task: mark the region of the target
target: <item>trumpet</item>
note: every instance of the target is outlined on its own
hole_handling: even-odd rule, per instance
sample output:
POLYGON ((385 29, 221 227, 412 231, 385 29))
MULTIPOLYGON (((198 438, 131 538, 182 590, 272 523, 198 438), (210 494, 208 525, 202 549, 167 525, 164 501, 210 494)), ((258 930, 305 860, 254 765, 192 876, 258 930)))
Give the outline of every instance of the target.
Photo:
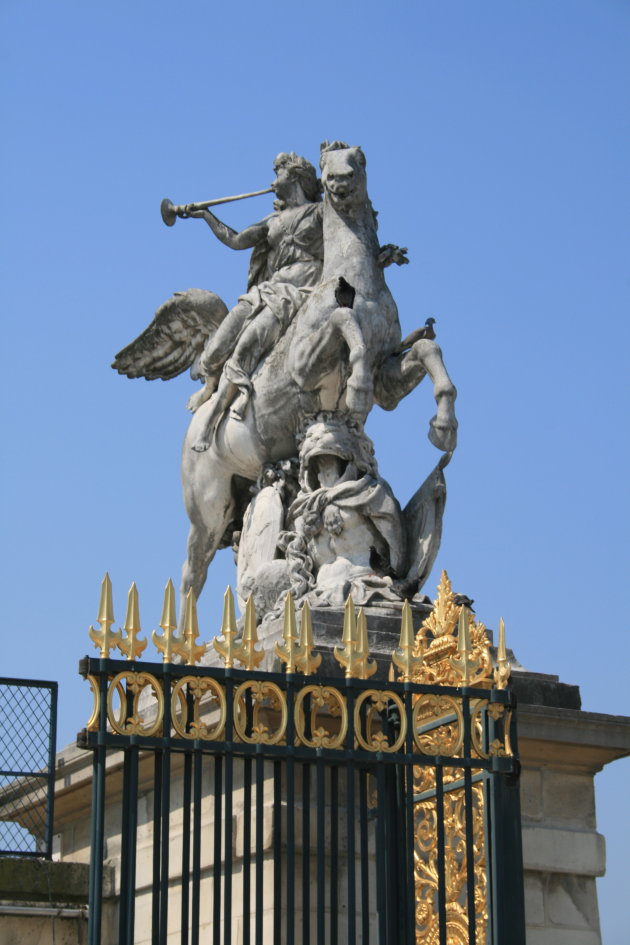
POLYGON ((223 197, 203 202, 193 203, 185 205, 174 205, 168 198, 164 198, 161 203, 160 208, 161 216, 164 223, 168 226, 173 226, 178 216, 184 218, 189 215, 191 211, 203 210, 213 206, 262 195, 274 192, 272 187, 266 189, 248 193, 223 197))

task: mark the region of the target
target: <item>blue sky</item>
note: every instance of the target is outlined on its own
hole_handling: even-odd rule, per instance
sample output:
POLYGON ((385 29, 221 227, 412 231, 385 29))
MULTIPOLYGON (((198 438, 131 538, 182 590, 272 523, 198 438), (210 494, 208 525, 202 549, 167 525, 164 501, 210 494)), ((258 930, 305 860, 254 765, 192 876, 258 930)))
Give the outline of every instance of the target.
MULTIPOLYGON (((509 641, 526 667, 580 685, 585 710, 627 715, 628 438, 627 433, 629 274, 628 111, 630 4, 621 0, 566 0, 515 2, 320 3, 309 7, 287 3, 85 3, 3 0, 1 18, 4 212, 1 223, 5 353, 3 372, 3 674, 60 680, 60 744, 70 742, 89 714, 90 696, 76 673, 77 660, 91 649, 86 627, 95 619, 101 575, 111 571, 117 616, 123 618, 127 587, 136 579, 146 631, 158 624, 164 582, 179 579, 187 527, 180 496, 179 455, 192 381, 130 382, 110 370, 111 357, 148 323, 155 308, 175 290, 195 286, 216 290, 230 305, 245 288, 247 257, 220 246, 198 220, 164 228, 158 213, 162 196, 183 203, 266 187, 276 152, 293 149, 316 161, 321 139, 341 138, 365 148, 371 199, 379 212, 381 241, 408 246, 411 263, 389 276, 405 333, 433 316, 449 370, 459 390, 460 446, 447 472, 448 496, 442 550, 425 591, 433 596, 441 567, 447 567, 456 589, 475 597, 478 616, 493 628, 505 617, 509 641)), ((375 410, 368 425, 384 476, 404 503, 434 464, 437 453, 425 437, 433 406, 430 388, 421 386, 392 415, 375 410)), ((597 776, 599 829, 607 836, 609 875, 599 883, 604 942, 622 945, 627 929, 623 900, 628 836, 626 758, 597 776)), ((217 632, 221 595, 233 572, 229 551, 216 558, 199 608, 204 638, 217 632)), ((222 218, 237 228, 268 213, 268 197, 225 208, 222 218)))

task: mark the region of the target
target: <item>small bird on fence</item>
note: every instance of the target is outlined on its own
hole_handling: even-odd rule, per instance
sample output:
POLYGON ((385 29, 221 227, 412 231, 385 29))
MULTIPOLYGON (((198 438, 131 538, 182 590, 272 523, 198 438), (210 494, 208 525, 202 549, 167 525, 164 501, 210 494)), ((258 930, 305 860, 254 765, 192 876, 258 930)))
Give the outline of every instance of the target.
POLYGON ((454 597, 454 603, 458 606, 465 606, 474 613, 475 612, 473 607, 474 599, 470 599, 467 595, 461 594, 455 594, 454 597))

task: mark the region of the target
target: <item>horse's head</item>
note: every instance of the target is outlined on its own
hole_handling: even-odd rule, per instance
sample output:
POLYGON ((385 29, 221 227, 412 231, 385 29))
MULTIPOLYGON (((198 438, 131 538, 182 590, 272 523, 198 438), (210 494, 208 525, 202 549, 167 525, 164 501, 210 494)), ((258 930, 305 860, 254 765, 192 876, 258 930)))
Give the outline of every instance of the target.
POLYGON ((345 143, 336 141, 332 143, 324 142, 321 148, 320 165, 322 172, 322 179, 325 195, 335 209, 343 211, 352 209, 359 204, 363 205, 367 202, 366 165, 365 157, 360 147, 349 147, 345 143))

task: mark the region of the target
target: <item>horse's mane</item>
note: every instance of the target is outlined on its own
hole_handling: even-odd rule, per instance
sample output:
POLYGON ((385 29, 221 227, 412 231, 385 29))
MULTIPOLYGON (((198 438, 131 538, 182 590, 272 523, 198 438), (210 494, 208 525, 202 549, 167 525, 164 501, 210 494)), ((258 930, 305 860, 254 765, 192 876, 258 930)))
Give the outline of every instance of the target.
POLYGON ((322 169, 325 162, 326 156, 328 153, 339 150, 349 150, 351 149, 357 151, 363 167, 366 167, 366 158, 360 146, 351 146, 345 142, 337 140, 330 142, 326 140, 320 144, 320 168, 322 169))

